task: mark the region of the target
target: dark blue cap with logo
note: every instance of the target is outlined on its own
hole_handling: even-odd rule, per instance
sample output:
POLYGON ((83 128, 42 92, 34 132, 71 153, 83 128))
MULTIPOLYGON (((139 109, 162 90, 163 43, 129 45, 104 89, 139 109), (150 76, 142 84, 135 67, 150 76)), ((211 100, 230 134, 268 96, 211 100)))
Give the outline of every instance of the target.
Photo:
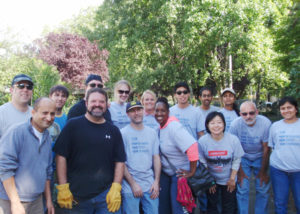
POLYGON ((142 104, 138 101, 131 101, 133 102, 128 102, 126 108, 126 112, 127 112, 132 109, 138 107, 139 108, 143 108, 142 104))
POLYGON ((86 79, 85 84, 87 85, 90 81, 94 80, 98 80, 98 81, 102 82, 102 80, 101 76, 94 74, 89 74, 87 78, 86 79))
POLYGON ((33 82, 31 78, 31 77, 28 76, 24 74, 19 74, 17 75, 13 78, 11 86, 12 85, 13 85, 21 81, 26 81, 30 82, 33 86, 33 82))

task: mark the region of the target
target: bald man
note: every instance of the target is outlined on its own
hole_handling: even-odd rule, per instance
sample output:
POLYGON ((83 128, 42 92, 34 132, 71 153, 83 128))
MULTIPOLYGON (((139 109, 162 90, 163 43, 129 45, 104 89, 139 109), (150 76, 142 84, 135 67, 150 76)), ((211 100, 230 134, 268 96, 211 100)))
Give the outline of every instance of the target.
POLYGON ((240 117, 233 121, 230 127, 230 132, 238 137, 244 150, 245 154, 242 159, 238 175, 237 195, 238 209, 239 213, 246 214, 248 213, 249 205, 249 179, 253 171, 256 178, 256 184, 255 182, 256 191, 255 214, 263 214, 268 213, 268 203, 270 183, 269 182, 269 177, 267 173, 270 152, 268 146, 269 129, 271 125, 271 121, 267 118, 265 116, 259 115, 255 103, 248 101, 246 101, 240 105, 240 117))
POLYGON ((52 166, 51 139, 47 128, 53 123, 56 108, 54 102, 48 98, 39 98, 35 103, 31 113, 32 117, 26 122, 14 126, 5 133, 1 139, 0 144, 0 177, 1 181, 0 186, 0 214, 39 214, 44 213, 42 194, 45 191, 46 205, 49 214, 54 214, 54 209, 51 198, 50 189, 50 181, 52 174, 52 166))

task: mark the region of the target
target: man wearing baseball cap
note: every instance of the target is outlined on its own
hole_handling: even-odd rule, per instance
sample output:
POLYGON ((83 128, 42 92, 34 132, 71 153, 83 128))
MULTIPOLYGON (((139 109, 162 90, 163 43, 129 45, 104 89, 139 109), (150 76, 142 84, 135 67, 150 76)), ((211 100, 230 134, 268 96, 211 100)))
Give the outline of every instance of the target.
MULTIPOLYGON (((86 106, 85 102, 87 93, 90 89, 95 88, 103 88, 104 85, 103 84, 101 76, 94 74, 89 74, 87 78, 86 77, 85 86, 86 86, 85 91, 85 97, 81 100, 72 106, 68 113, 68 114, 67 118, 68 120, 74 117, 77 117, 85 114, 87 109, 86 110, 86 106)), ((109 111, 108 108, 104 114, 104 117, 106 121, 111 122, 111 116, 109 111)))
POLYGON ((11 101, 4 104, 0 106, 0 139, 8 129, 14 124, 21 123, 27 121, 31 117, 31 113, 32 109, 29 105, 29 103, 32 97, 33 91, 33 83, 32 78, 24 74, 19 74, 14 77, 12 81, 10 90, 11 96, 11 101))
POLYGON ((122 208, 123 214, 139 213, 139 204, 141 203, 145 214, 158 214, 159 179, 160 177, 161 166, 159 154, 159 140, 155 130, 147 126, 143 126, 143 107, 140 102, 136 101, 127 103, 126 110, 127 114, 131 121, 128 125, 121 129, 121 132, 124 144, 127 160, 125 164, 125 169, 122 187, 123 204, 122 208))

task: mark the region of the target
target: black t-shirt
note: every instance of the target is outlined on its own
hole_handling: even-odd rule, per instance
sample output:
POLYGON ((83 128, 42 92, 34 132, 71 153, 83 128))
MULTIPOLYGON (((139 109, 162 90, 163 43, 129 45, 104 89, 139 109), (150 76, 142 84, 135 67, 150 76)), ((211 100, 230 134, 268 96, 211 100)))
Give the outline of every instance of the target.
MULTIPOLYGON (((85 114, 87 110, 86 107, 85 100, 82 99, 71 107, 69 111, 67 116, 67 120, 68 120, 75 117, 81 116, 85 114)), ((111 123, 112 123, 111 116, 111 115, 108 109, 107 109, 103 116, 104 116, 105 120, 111 123)))
POLYGON ((115 162, 126 162, 126 156, 123 142, 121 134, 117 127, 107 122, 100 124, 96 124, 91 122, 83 116, 70 119, 60 134, 53 149, 57 154, 66 158, 67 162, 67 180, 70 185, 70 189, 75 198, 79 200, 83 200, 93 198, 108 188, 112 184, 114 175, 115 162))

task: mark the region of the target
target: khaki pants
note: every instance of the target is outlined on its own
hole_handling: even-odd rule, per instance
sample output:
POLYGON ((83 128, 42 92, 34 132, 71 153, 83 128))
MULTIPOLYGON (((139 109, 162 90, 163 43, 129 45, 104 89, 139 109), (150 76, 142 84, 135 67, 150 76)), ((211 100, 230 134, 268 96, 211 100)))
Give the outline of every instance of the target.
MULTIPOLYGON (((21 202, 24 207, 26 214, 42 214, 44 213, 43 202, 43 198, 41 194, 35 201, 29 202, 21 202)), ((11 214, 11 205, 10 201, 6 200, 0 199, 0 214, 11 214)))

